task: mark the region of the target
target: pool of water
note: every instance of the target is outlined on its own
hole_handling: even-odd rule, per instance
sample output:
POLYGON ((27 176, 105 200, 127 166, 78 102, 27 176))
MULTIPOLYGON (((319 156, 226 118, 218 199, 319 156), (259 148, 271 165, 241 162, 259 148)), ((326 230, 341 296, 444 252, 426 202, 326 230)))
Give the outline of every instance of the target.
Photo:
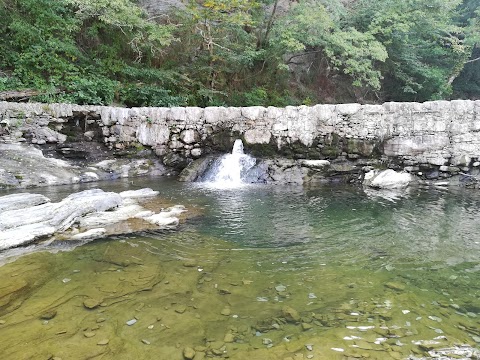
POLYGON ((19 257, 19 250, 4 253, 0 270, 0 352, 2 359, 181 359, 187 358, 274 359, 425 359, 446 354, 444 358, 474 358, 480 339, 480 192, 465 190, 413 189, 402 193, 391 193, 344 186, 325 186, 313 188, 256 185, 220 190, 199 184, 184 184, 171 180, 139 179, 73 187, 55 187, 38 190, 55 201, 89 186, 118 191, 148 187, 161 191, 157 204, 184 204, 191 214, 176 231, 151 231, 125 236, 114 236, 71 249, 67 242, 50 244, 45 251, 34 251, 19 257))

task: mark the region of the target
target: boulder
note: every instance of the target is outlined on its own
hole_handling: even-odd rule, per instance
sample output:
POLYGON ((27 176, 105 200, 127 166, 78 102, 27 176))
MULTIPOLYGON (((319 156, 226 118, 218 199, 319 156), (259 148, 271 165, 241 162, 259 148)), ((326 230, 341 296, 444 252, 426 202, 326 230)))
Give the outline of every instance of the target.
POLYGON ((411 174, 404 172, 397 172, 391 169, 387 169, 382 171, 372 170, 365 174, 364 180, 363 184, 374 188, 387 189, 404 188, 410 185, 414 180, 413 176, 411 174))
POLYGON ((19 246, 43 238, 55 239, 59 233, 59 238, 75 240, 91 240, 111 234, 125 233, 124 231, 102 227, 114 224, 134 218, 145 220, 137 229, 141 230, 153 227, 147 223, 169 228, 178 225, 179 221, 178 216, 186 210, 183 206, 177 205, 164 210, 157 214, 144 208, 135 201, 139 199, 158 195, 158 191, 147 188, 143 189, 122 192, 121 194, 94 189, 72 194, 61 201, 56 203, 50 203, 48 198, 34 194, 16 194, 0 197, 0 250, 19 246), (68 231, 75 224, 79 224, 82 232, 68 231))
POLYGON ((182 182, 193 182, 197 180, 202 176, 215 160, 213 157, 207 157, 199 159, 193 161, 184 168, 179 175, 178 180, 182 182))

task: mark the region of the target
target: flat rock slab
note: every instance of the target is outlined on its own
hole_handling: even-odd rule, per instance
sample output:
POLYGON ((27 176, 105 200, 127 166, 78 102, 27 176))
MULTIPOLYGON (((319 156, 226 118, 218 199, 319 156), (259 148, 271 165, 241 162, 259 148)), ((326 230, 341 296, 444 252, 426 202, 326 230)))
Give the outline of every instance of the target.
POLYGON ((39 205, 50 202, 50 199, 42 195, 38 194, 22 193, 17 194, 13 194, 0 197, 0 213, 5 211, 21 209, 25 208, 39 205))
POLYGON ((186 210, 183 206, 177 205, 161 211, 157 214, 146 209, 137 203, 138 199, 154 197, 158 195, 158 191, 147 188, 123 192, 119 194, 96 189, 87 190, 69 195, 60 202, 51 203, 49 199, 41 195, 31 194, 17 194, 0 197, 0 250, 16 247, 41 239, 49 238, 48 240, 59 238, 63 240, 88 241, 103 237, 110 233, 103 227, 134 219, 142 224, 139 229, 151 228, 153 224, 159 227, 171 228, 179 224, 178 216, 186 210), (80 232, 76 229, 72 230, 72 225, 79 225, 80 232))

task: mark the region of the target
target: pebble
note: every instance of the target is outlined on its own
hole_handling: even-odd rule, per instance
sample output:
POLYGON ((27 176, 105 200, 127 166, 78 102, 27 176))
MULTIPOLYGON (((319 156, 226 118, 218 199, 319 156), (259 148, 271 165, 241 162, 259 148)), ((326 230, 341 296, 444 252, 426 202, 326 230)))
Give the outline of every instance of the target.
POLYGON ((387 282, 386 284, 385 282, 385 287, 386 287, 393 290, 397 291, 401 291, 405 290, 405 285, 401 284, 402 283, 392 282, 387 282))
POLYGON ((314 327, 310 324, 306 323, 302 323, 301 325, 303 330, 306 331, 311 329, 314 327))
POLYGON ((282 292, 286 291, 286 286, 282 285, 277 285, 275 288, 277 292, 282 292))
POLYGON ((402 310, 402 313, 405 314, 411 313, 410 312, 410 310, 402 310))
POLYGON ((183 314, 186 310, 186 306, 184 305, 179 305, 181 306, 177 306, 175 309, 175 313, 176 312, 180 314, 183 314))
POLYGON ((0 325, 4 325, 6 322, 6 320, 0 320, 0 325))
POLYGON ((288 306, 286 306, 282 308, 282 313, 283 317, 288 321, 286 322, 297 322, 300 320, 300 316, 298 312, 294 309, 288 306))
POLYGON ((146 345, 150 345, 151 343, 151 342, 145 339, 143 339, 140 341, 146 345))
POLYGON ((309 299, 315 299, 318 297, 313 293, 309 293, 308 296, 309 299))
POLYGON ((147 328, 151 330, 152 329, 154 328, 154 325, 149 325, 147 328))
POLYGON ((346 351, 342 348, 330 348, 333 350, 339 352, 343 352, 346 351))
POLYGON ((69 278, 65 278, 61 281, 64 283, 67 283, 71 281, 71 279, 69 278))
POLYGON ((97 334, 94 332, 84 332, 84 336, 87 338, 90 338, 95 336, 97 334))
POLYGON ((40 317, 40 319, 45 320, 50 320, 54 318, 57 314, 57 311, 55 310, 51 310, 44 312, 40 317))
POLYGON ((196 353, 195 350, 189 347, 185 347, 187 348, 184 348, 183 353, 184 358, 188 360, 192 360, 195 356, 196 353))
POLYGON ((134 325, 137 321, 137 319, 130 319, 132 320, 128 320, 126 323, 126 325, 130 326, 134 325))
POLYGON ((306 344, 305 346, 308 351, 313 351, 313 345, 311 344, 306 344))
POLYGON ((185 267, 197 267, 197 262, 194 260, 188 260, 183 263, 184 268, 185 267))
POLYGON ((271 339, 267 338, 263 338, 262 343, 265 345, 269 345, 273 344, 273 341, 271 339))
POLYGON ((109 343, 109 339, 102 339, 104 340, 100 340, 97 344, 98 345, 107 345, 109 343))
POLYGON ((84 300, 83 304, 85 308, 89 309, 93 309, 99 306, 101 302, 101 301, 96 300, 91 298, 87 298, 89 299, 84 300))
POLYGON ((314 355, 310 354, 306 356, 308 360, 309 359, 313 359, 314 357, 314 355))
POLYGON ((480 336, 471 335, 473 336, 471 336, 472 338, 476 343, 480 343, 480 336))
POLYGON ((226 307, 222 309, 221 314, 222 315, 226 316, 230 316, 231 314, 231 309, 228 307, 226 307))
POLYGON ((433 321, 442 322, 442 319, 436 316, 428 316, 429 319, 433 321))
POLYGON ((106 319, 104 318, 99 318, 95 321, 98 323, 101 323, 106 321, 106 319))
POLYGON ((230 343, 234 342, 234 335, 230 333, 227 333, 224 337, 223 341, 226 343, 230 343))

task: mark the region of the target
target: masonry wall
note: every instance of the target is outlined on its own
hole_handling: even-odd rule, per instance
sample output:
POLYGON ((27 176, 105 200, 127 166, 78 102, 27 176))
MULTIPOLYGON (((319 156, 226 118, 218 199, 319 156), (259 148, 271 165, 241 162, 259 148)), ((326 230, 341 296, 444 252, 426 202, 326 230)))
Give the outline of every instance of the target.
POLYGON ((325 159, 363 164, 370 158, 393 167, 414 171, 425 167, 448 172, 467 171, 480 165, 480 101, 455 100, 418 103, 386 103, 382 105, 341 104, 275 108, 254 107, 232 108, 215 107, 203 108, 123 108, 100 106, 83 106, 64 104, 41 104, 0 102, 0 123, 17 137, 26 137, 29 142, 40 144, 68 141, 66 130, 73 122, 80 123, 87 140, 95 135, 109 148, 120 150, 139 145, 150 147, 161 157, 175 156, 186 159, 195 159, 212 152, 228 151, 236 138, 243 138, 246 149, 258 156, 280 156, 292 158, 325 159))

